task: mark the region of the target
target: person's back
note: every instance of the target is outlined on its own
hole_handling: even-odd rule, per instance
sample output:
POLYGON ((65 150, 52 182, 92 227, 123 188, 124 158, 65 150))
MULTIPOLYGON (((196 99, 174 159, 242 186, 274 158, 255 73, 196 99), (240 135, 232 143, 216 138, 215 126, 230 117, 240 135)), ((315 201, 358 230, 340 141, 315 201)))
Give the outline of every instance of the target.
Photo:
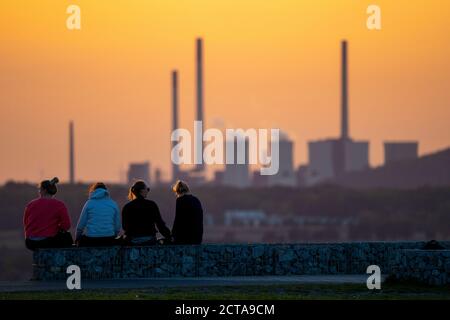
POLYGON ((56 177, 51 180, 45 180, 41 182, 39 191, 40 198, 33 200, 26 206, 23 218, 23 222, 26 247, 31 250, 39 248, 67 247, 73 245, 72 237, 68 231, 71 227, 71 223, 67 208, 63 202, 53 198, 57 192, 56 184, 60 181, 56 177))
POLYGON ((172 230, 172 234, 175 244, 201 244, 203 236, 203 209, 201 203, 197 197, 189 193, 189 189, 186 183, 179 181, 174 187, 174 191, 177 195, 176 206, 176 211, 175 218, 172 230))
POLYGON ((122 227, 124 231, 126 240, 129 244, 142 245, 155 244, 157 239, 156 240, 157 227, 159 232, 167 239, 171 238, 170 230, 167 227, 161 216, 158 206, 153 200, 146 199, 149 189, 143 181, 137 181, 130 189, 129 202, 122 208, 122 227))
POLYGON ((26 238, 43 238, 55 236, 59 230, 64 229, 68 230, 70 227, 70 219, 67 213, 67 209, 65 205, 62 201, 52 198, 38 198, 31 201, 26 207, 26 214, 24 218, 24 230, 26 238))
POLYGON ((77 231, 77 240, 81 246, 91 246, 114 245, 114 239, 118 234, 120 230, 120 212, 118 206, 110 197, 109 193, 104 184, 99 183, 92 187, 91 186, 92 191, 90 192, 89 199, 84 206, 78 222, 77 231))

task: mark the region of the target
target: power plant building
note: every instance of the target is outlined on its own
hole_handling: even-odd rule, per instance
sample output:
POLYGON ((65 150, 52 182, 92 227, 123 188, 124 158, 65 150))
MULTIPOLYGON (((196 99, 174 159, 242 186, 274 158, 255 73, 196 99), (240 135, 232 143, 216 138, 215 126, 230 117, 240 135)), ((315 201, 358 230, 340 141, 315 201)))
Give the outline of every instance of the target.
POLYGON ((134 182, 138 180, 142 180, 146 182, 148 184, 150 184, 150 163, 148 162, 145 162, 141 163, 130 163, 127 175, 128 183, 130 185, 134 183, 134 182))
POLYGON ((223 173, 222 180, 222 184, 226 186, 236 187, 241 188, 249 187, 251 184, 251 180, 249 166, 249 141, 246 139, 239 142, 238 139, 233 139, 225 142, 227 151, 233 149, 234 149, 234 159, 233 163, 225 164, 225 169, 223 173), (245 159, 244 163, 239 163, 238 155, 239 143, 244 143, 245 153, 245 159))
POLYGON ((398 161, 418 159, 418 142, 414 141, 410 142, 384 142, 384 161, 385 165, 398 161))
POLYGON ((341 136, 336 139, 330 139, 308 142, 308 149, 309 165, 304 177, 306 185, 312 185, 329 180, 349 172, 364 170, 369 167, 369 145, 368 141, 355 141, 349 137, 348 105, 347 42, 343 41, 341 44, 342 57, 341 66, 341 91, 341 136))
MULTIPOLYGON (((279 144, 279 169, 277 174, 267 176, 267 186, 294 186, 297 184, 295 171, 294 168, 294 164, 293 151, 294 145, 293 143, 286 134, 282 132, 280 135, 279 144)), ((258 172, 255 173, 258 174, 258 172)))

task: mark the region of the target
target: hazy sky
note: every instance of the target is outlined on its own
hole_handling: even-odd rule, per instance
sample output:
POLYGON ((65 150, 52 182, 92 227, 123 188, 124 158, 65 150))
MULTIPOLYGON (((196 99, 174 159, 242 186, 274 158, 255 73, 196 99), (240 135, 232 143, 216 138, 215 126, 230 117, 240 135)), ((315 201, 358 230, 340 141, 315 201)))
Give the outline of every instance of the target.
POLYGON ((54 1, 2 0, 0 4, 0 183, 10 179, 34 181, 56 175, 65 180, 68 176, 68 121, 75 120, 77 163, 77 179, 117 181, 129 162, 149 160, 169 177, 170 161, 170 71, 175 68, 180 72, 181 126, 192 130, 195 102, 195 37, 204 37, 205 55, 205 115, 207 128, 223 123, 229 128, 281 128, 295 140, 295 163, 299 164, 307 161, 307 141, 335 136, 339 134, 340 60, 340 40, 349 40, 349 81, 350 133, 353 138, 370 140, 370 160, 372 165, 381 164, 383 157, 382 140, 420 140, 420 154, 450 146, 450 1, 380 0, 316 0, 312 1, 290 0, 116 0, 54 1), (378 4, 382 11, 382 31, 369 31, 366 27, 366 9, 369 4, 378 4), (66 28, 66 7, 74 3, 81 7, 82 30, 72 32, 66 28))

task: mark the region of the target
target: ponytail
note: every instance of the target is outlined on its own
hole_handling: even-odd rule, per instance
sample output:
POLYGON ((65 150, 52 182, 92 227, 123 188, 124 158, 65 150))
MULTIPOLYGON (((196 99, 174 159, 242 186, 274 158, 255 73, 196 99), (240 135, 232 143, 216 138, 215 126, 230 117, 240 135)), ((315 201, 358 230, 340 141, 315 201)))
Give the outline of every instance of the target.
POLYGON ((135 182, 132 187, 130 187, 128 194, 128 199, 131 201, 139 197, 141 197, 140 194, 141 191, 147 188, 148 188, 145 182, 141 180, 139 180, 135 182))
POLYGON ((52 178, 54 179, 49 180, 45 180, 41 182, 39 187, 43 190, 45 190, 48 194, 53 195, 55 195, 57 192, 57 183, 59 183, 59 179, 56 177, 52 178))

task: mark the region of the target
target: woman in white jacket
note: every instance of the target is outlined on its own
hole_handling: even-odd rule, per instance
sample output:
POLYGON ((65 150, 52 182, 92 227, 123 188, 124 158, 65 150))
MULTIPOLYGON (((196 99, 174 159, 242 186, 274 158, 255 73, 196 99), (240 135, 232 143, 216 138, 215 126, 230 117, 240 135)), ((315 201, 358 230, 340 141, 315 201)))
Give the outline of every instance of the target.
POLYGON ((76 236, 76 243, 80 246, 111 246, 119 244, 116 239, 120 231, 121 226, 120 215, 120 211, 115 201, 112 200, 105 184, 103 183, 94 183, 89 190, 89 198, 83 208, 78 222, 76 236))

